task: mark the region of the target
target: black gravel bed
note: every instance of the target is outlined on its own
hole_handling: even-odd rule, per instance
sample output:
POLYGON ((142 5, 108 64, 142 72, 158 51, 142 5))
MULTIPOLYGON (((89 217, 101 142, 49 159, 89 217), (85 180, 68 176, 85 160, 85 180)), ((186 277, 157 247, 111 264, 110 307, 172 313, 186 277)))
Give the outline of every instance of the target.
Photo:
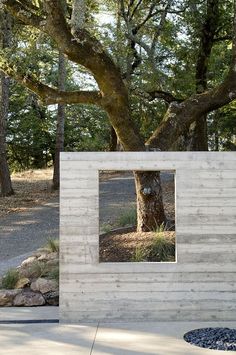
POLYGON ((224 328, 217 327, 215 328, 203 328, 190 331, 185 334, 183 338, 187 342, 198 347, 212 349, 217 350, 232 351, 236 351, 236 329, 224 328))

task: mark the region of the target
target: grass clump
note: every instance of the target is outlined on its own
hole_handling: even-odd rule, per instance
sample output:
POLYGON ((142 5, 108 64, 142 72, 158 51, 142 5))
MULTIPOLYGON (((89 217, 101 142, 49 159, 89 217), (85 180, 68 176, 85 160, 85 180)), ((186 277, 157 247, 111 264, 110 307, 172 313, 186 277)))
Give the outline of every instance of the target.
POLYGON ((102 224, 101 228, 101 232, 104 233, 109 233, 112 229, 113 228, 111 224, 107 223, 103 223, 105 224, 102 224))
POLYGON ((1 287, 4 289, 14 289, 20 277, 19 272, 17 269, 14 268, 7 271, 7 272, 2 279, 1 283, 1 287))
POLYGON ((146 261, 147 256, 146 253, 146 252, 142 247, 138 246, 137 248, 136 246, 135 252, 131 259, 132 262, 142 262, 146 261))
POLYGON ((151 261, 158 261, 156 262, 165 261, 175 261, 175 239, 170 237, 166 236, 164 232, 164 226, 160 226, 160 230, 156 232, 152 242, 150 246, 150 249, 148 259, 151 261))
POLYGON ((123 212, 118 219, 118 223, 117 221, 118 226, 122 227, 129 226, 135 226, 137 223, 137 213, 136 208, 131 208, 128 210, 123 212))
POLYGON ((45 247, 46 250, 50 252, 59 252, 59 240, 57 239, 49 238, 45 247))

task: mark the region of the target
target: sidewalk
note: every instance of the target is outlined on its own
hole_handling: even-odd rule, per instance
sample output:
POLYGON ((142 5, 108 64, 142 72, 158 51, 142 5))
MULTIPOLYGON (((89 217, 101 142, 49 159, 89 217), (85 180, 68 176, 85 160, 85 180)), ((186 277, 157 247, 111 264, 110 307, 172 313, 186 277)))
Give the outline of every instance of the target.
MULTIPOLYGON (((193 346, 185 342, 182 338, 184 333, 190 330, 201 327, 220 326, 236 327, 236 322, 152 322, 150 323, 111 323, 69 325, 47 324, 42 323, 36 324, 0 324, 0 354, 3 355, 209 355, 225 355, 226 351, 219 351, 203 349, 193 346)), ((49 320, 58 318, 58 307, 37 307, 35 308, 0 308, 0 321, 27 320, 49 320)))

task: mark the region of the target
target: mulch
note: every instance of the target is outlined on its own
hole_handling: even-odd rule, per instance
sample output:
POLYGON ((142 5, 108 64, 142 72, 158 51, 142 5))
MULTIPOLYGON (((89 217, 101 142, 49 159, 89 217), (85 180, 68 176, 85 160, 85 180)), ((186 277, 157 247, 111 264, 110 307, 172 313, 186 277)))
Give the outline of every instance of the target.
MULTIPOLYGON (((114 231, 109 232, 100 236, 99 250, 100 254, 100 262, 128 262, 132 261, 138 247, 147 253, 147 255, 153 240, 156 234, 155 232, 136 232, 135 227, 127 231, 127 228, 123 229, 118 229, 114 231)), ((170 238, 174 244, 175 240, 175 232, 171 231, 162 232, 165 238, 170 238)), ((148 260, 148 259, 144 261, 162 261, 157 259, 155 260, 148 260)), ((173 258, 169 261, 175 261, 173 258)))

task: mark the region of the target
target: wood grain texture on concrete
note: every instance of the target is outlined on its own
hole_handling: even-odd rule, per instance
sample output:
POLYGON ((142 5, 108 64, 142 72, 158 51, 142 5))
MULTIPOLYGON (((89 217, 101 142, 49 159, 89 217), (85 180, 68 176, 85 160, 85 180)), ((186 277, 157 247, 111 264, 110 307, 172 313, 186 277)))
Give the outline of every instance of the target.
POLYGON ((125 321, 192 320, 206 321, 211 320, 234 320, 236 316, 236 304, 235 300, 236 288, 235 280, 236 261, 236 153, 232 152, 136 152, 118 152, 114 153, 61 153, 60 239, 60 318, 61 322, 125 321), (176 205, 176 237, 177 261, 173 263, 99 263, 99 170, 170 170, 175 171, 176 205))

